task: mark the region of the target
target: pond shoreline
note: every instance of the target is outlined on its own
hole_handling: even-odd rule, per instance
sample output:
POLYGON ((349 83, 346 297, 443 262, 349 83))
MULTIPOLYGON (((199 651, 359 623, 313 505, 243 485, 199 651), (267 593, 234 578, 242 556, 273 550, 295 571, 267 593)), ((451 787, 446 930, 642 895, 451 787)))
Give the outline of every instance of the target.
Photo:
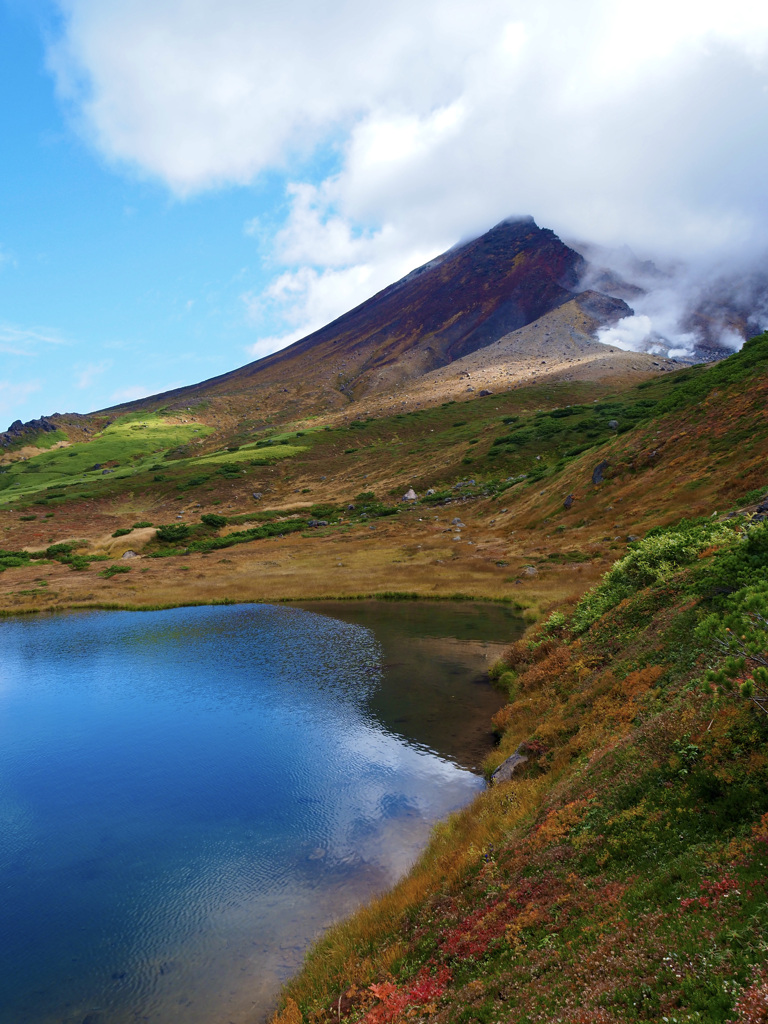
POLYGON ((42 606, 29 606, 18 608, 0 607, 0 619, 21 616, 88 610, 137 612, 170 610, 176 608, 212 607, 261 604, 278 605, 330 602, 380 601, 464 602, 482 603, 507 606, 517 611, 529 621, 529 607, 508 596, 475 595, 466 593, 432 594, 405 591, 401 592, 384 591, 350 594, 331 593, 304 597, 289 596, 254 598, 191 600, 136 604, 127 602, 105 601, 61 603, 42 606))

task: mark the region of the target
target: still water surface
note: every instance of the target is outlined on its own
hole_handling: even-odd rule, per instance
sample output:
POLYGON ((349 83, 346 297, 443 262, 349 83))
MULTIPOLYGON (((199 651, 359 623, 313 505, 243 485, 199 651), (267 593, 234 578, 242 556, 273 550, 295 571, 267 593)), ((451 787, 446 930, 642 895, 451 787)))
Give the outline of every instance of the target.
POLYGON ((475 769, 489 744, 488 721, 501 699, 479 678, 484 667, 521 628, 508 610, 492 605, 344 603, 298 607, 260 605, 186 609, 146 613, 82 613, 0 624, 0 1024, 181 1024, 244 1024, 264 1018, 279 985, 296 967, 307 944, 326 926, 399 877, 423 847, 432 822, 466 803, 483 785, 475 769))

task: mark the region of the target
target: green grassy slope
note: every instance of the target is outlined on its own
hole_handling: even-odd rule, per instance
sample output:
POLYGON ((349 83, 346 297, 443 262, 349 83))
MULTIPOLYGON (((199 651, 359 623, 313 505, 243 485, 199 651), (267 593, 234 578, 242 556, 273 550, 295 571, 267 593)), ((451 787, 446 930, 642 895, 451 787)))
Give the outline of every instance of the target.
POLYGON ((398 889, 329 934, 313 951, 303 973, 289 985, 281 1022, 357 1020, 381 1024, 408 1019, 441 1022, 747 1022, 764 1020, 768 999, 768 755, 768 716, 759 701, 768 691, 768 523, 715 517, 657 531, 636 546, 578 606, 556 614, 508 652, 497 672, 511 699, 495 723, 503 734, 499 758, 517 748, 529 759, 511 780, 488 791, 475 805, 436 830, 432 846, 398 889))
POLYGON ((128 414, 112 422, 90 440, 52 451, 44 452, 23 461, 17 461, 0 469, 0 503, 5 504, 38 498, 73 497, 86 486, 89 496, 116 492, 139 484, 146 487, 161 482, 167 474, 186 487, 199 469, 209 474, 219 471, 225 476, 242 469, 238 464, 263 465, 294 455, 303 449, 301 445, 282 443, 278 439, 264 440, 219 451, 206 451, 198 455, 193 449, 214 431, 202 423, 178 424, 157 415, 128 414))
MULTIPOLYGON (((574 382, 556 382, 418 411, 324 427, 296 429, 287 424, 257 433, 238 428, 219 431, 201 421, 175 422, 160 414, 131 414, 119 417, 90 439, 0 468, 0 505, 48 498, 61 491, 65 497, 114 495, 138 487, 147 493, 168 491, 168 485, 210 491, 218 476, 250 477, 262 466, 289 459, 279 478, 287 487, 294 478, 327 493, 335 480, 342 499, 364 481, 394 498, 412 484, 419 490, 446 488, 461 479, 506 482, 525 473, 528 485, 564 474, 575 459, 589 459, 611 441, 636 436, 638 429, 663 417, 687 418, 704 428, 707 395, 753 391, 755 404, 763 397, 753 386, 768 364, 768 339, 762 335, 728 360, 711 366, 695 367, 627 387, 574 382)), ((762 430, 760 416, 738 412, 744 422, 742 442, 753 443, 762 430)), ((711 446, 713 458, 726 458, 734 437, 732 423, 724 444, 711 446)))

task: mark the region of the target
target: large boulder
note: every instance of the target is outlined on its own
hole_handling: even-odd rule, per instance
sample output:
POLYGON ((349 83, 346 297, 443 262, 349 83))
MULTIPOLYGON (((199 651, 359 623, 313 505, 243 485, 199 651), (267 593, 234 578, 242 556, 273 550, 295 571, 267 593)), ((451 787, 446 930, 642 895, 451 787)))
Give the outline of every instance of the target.
POLYGON ((496 785, 510 780, 517 769, 522 765, 528 761, 528 757, 520 752, 521 748, 519 748, 499 766, 492 774, 490 780, 490 785, 496 785))

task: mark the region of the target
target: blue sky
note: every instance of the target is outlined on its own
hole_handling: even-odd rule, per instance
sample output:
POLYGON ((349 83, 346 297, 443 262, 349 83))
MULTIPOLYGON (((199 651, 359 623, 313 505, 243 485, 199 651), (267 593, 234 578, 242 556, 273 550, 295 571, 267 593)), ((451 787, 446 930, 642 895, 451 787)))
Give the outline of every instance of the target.
POLYGON ((0 430, 16 418, 94 409, 209 377, 279 348, 333 318, 436 253, 512 214, 529 213, 567 238, 582 238, 688 260, 760 259, 768 223, 768 9, 752 0, 645 2, 492 0, 391 0, 384 8, 337 0, 321 5, 295 0, 0 0, 0 430))
POLYGON ((279 220, 284 202, 282 184, 272 177, 246 189, 230 187, 181 200, 157 180, 140 180, 134 172, 118 172, 74 131, 46 69, 46 53, 38 19, 0 5, 0 127, 4 155, 0 168, 0 357, 1 361, 0 418, 26 418, 56 411, 83 411, 221 373, 246 361, 255 333, 241 296, 266 284, 262 241, 243 228, 260 208, 266 229, 279 220))

